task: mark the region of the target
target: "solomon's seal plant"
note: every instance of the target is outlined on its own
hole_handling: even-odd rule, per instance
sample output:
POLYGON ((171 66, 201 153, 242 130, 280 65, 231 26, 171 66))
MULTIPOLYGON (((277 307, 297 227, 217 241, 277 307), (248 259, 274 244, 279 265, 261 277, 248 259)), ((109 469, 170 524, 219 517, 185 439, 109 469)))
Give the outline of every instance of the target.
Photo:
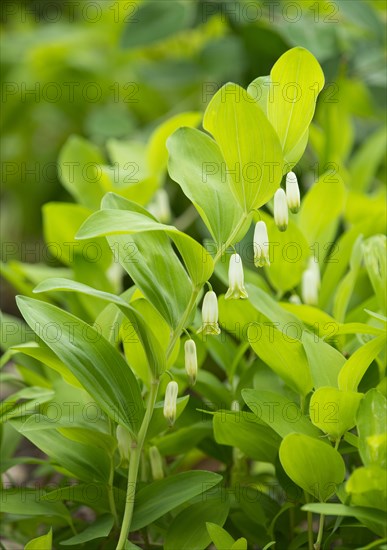
MULTIPOLYGON (((321 108, 312 124, 317 98, 325 83, 321 67, 310 52, 298 46, 281 55, 268 76, 260 76, 245 89, 234 83, 225 84, 212 96, 201 123, 201 113, 182 113, 162 123, 145 143, 110 141, 107 145, 108 158, 122 167, 118 182, 108 161, 98 162, 102 180, 89 187, 78 170, 73 181, 63 177, 63 183, 77 203, 48 203, 43 210, 46 241, 56 241, 63 251, 63 267, 35 270, 11 265, 6 273, 22 294, 16 299, 25 323, 17 321, 21 338, 14 336, 7 352, 19 374, 8 374, 17 390, 4 401, 5 440, 25 438, 41 451, 38 457, 5 455, 6 470, 22 461, 33 466, 37 482, 24 490, 8 476, 3 495, 6 532, 19 531, 18 542, 38 537, 30 548, 72 547, 76 548, 198 550, 209 548, 348 548, 359 547, 370 548, 385 544, 386 461, 385 292, 383 220, 362 213, 357 196, 367 186, 354 190, 346 169, 332 183, 330 171, 314 179, 299 177, 303 200, 294 171, 311 138, 313 155, 329 151, 321 108), (176 222, 162 185, 168 177, 168 185, 184 194, 197 213, 197 227, 189 233, 181 218, 176 222), (141 182, 126 184, 125 163, 139 158, 141 182), (86 253, 94 248, 98 252, 90 262, 86 253)), ((63 148, 59 163, 94 161, 96 152, 90 142, 74 137, 63 148)), ((363 204, 372 211, 371 197, 363 204)))

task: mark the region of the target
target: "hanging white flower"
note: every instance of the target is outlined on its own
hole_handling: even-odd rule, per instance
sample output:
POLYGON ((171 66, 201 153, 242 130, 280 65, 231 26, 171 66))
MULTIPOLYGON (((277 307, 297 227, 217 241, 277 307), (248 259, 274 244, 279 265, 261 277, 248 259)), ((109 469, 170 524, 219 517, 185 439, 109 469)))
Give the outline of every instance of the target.
POLYGON ((165 418, 169 421, 170 425, 173 425, 176 419, 176 407, 178 392, 178 384, 174 381, 170 381, 167 386, 165 396, 163 413, 165 418))
POLYGON ((193 339, 188 339, 185 343, 184 347, 185 353, 185 369, 190 381, 190 384, 193 385, 195 384, 198 370, 197 357, 196 345, 193 339))
POLYGON ((310 305, 318 305, 318 298, 319 282, 315 271, 311 269, 308 269, 303 272, 301 289, 302 299, 305 304, 310 305))
POLYGON ((286 191, 287 203, 289 208, 292 213, 298 213, 300 206, 300 192, 296 174, 293 172, 289 172, 286 177, 286 191))
POLYGON ((281 187, 276 192, 274 196, 274 219, 277 226, 279 230, 283 232, 287 229, 288 221, 288 207, 287 200, 285 192, 281 187))
POLYGON ((239 254, 235 253, 230 258, 228 275, 229 279, 229 288, 225 296, 225 300, 232 299, 244 299, 248 297, 247 293, 244 286, 244 274, 242 260, 239 254))
POLYGON ((202 327, 197 331, 200 333, 212 335, 216 335, 220 334, 220 329, 218 323, 218 306, 217 297, 214 291, 211 290, 206 293, 204 297, 202 308, 202 327))
POLYGON ((254 254, 254 263, 256 267, 270 266, 269 251, 269 241, 267 229, 265 222, 261 221, 256 223, 253 240, 254 254))

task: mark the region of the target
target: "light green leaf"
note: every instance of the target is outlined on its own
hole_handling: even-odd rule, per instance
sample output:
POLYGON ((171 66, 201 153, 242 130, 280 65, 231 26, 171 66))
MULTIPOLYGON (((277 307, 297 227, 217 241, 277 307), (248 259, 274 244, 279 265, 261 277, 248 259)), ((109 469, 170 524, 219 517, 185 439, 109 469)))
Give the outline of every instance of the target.
POLYGON ((169 153, 169 162, 168 167, 170 176, 179 184, 185 194, 195 206, 215 241, 218 248, 226 243, 242 214, 242 210, 236 202, 230 186, 229 177, 225 168, 225 162, 217 144, 206 134, 198 130, 190 128, 179 128, 168 140, 167 145, 169 153))
POLYGON ((337 387, 338 383, 338 376, 341 369, 346 361, 345 357, 338 351, 323 340, 312 334, 305 331, 303 331, 302 341, 308 360, 314 387, 317 388, 324 386, 328 386, 337 387))
POLYGON ((257 418, 255 414, 244 411, 237 412, 222 410, 214 413, 213 422, 214 436, 217 443, 239 448, 246 455, 255 460, 274 463, 276 458, 280 442, 280 439, 273 429, 257 418))
POLYGON ((279 330, 287 333, 288 329, 293 329, 290 333, 294 336, 294 327, 301 338, 304 327, 302 321, 296 316, 296 310, 288 311, 281 306, 269 293, 254 285, 247 283, 245 284, 249 297, 249 301, 257 311, 258 311, 275 324, 279 330))
POLYGON ((215 545, 217 550, 229 550, 233 545, 235 541, 231 535, 224 529, 220 526, 214 523, 206 522, 207 530, 210 536, 212 541, 215 545))
POLYGON ((315 438, 299 433, 291 433, 284 438, 281 444, 279 452, 280 460, 283 467, 288 476, 300 487, 315 498, 323 502, 332 496, 336 491, 338 485, 343 481, 345 474, 345 464, 340 454, 331 446, 315 438))
POLYGON ((290 386, 293 390, 305 396, 311 391, 313 384, 307 358, 301 342, 282 333, 273 326, 267 324, 253 323, 248 330, 248 339, 253 349, 260 358, 290 386))
POLYGON ((219 146, 225 161, 233 191, 240 205, 246 213, 265 204, 273 195, 281 182, 283 161, 281 147, 277 136, 262 110, 245 90, 236 84, 228 83, 215 94, 207 107, 204 117, 203 124, 204 128, 213 135, 219 146))
POLYGON ((46 534, 31 540, 25 545, 24 550, 51 550, 52 548, 52 528, 50 528, 49 532, 46 534))
POLYGON ((384 334, 371 340, 359 348, 353 354, 346 362, 339 374, 338 379, 338 384, 340 389, 346 391, 356 391, 360 382, 371 363, 385 347, 386 339, 386 335, 384 334))
POLYGON ((283 438, 289 434, 295 432, 300 433, 314 437, 320 437, 322 434, 311 422, 309 418, 303 414, 299 406, 295 403, 286 397, 277 393, 266 391, 250 389, 243 389, 242 396, 247 405, 260 421, 262 420, 283 438))
POLYGON ((137 381, 132 372, 118 351, 101 336, 94 328, 72 315, 56 307, 33 299, 22 297, 17 297, 17 301, 20 311, 27 322, 38 335, 66 365, 106 413, 116 422, 124 424, 132 433, 136 433, 142 419, 144 409, 141 395, 137 381))
POLYGON ((339 390, 335 387, 321 387, 316 390, 312 396, 309 407, 311 420, 316 426, 336 440, 342 437, 344 433, 355 426, 356 422, 356 415, 360 402, 364 395, 356 392, 339 390))
POLYGON ((372 135, 368 137, 352 156, 349 163, 349 167, 350 177, 349 181, 352 188, 361 191, 367 191, 371 184, 377 170, 385 155, 387 136, 384 125, 375 131, 372 135))
POLYGON ((298 47, 288 51, 281 56, 272 68, 270 75, 271 84, 267 107, 268 118, 278 135, 286 161, 290 162, 291 158, 294 163, 299 160, 292 152, 301 142, 305 141, 305 134, 313 117, 317 96, 324 85, 324 77, 321 67, 313 55, 306 49, 298 47))
POLYGON ((347 481, 345 487, 346 492, 351 495, 351 504, 357 506, 362 506, 380 509, 387 513, 387 470, 375 464, 355 469, 347 481))
POLYGON ((135 503, 133 520, 131 526, 131 531, 136 531, 145 526, 150 524, 160 517, 194 497, 210 489, 219 483, 222 478, 220 475, 210 472, 196 470, 194 471, 183 472, 155 482, 143 488, 137 493, 135 503))
POLYGON ((169 527, 165 540, 164 547, 165 550, 202 550, 206 549, 211 541, 211 539, 206 528, 206 523, 208 519, 212 523, 223 525, 226 520, 229 509, 229 503, 227 499, 219 497, 215 499, 210 497, 202 502, 198 502, 181 511, 174 519, 169 527))

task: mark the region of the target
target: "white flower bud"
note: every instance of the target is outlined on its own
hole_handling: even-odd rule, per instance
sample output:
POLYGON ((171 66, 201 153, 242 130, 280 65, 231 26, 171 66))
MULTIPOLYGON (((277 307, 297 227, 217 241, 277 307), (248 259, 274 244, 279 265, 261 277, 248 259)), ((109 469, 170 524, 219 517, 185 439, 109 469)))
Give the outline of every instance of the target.
POLYGON ((197 362, 197 358, 196 345, 194 340, 190 339, 185 342, 184 348, 185 352, 185 369, 190 381, 190 385, 194 385, 196 381, 198 367, 197 362))
POLYGON ((269 241, 266 224, 262 220, 256 223, 253 240, 254 254, 254 263, 256 267, 270 266, 269 251, 269 241))
POLYGON ((289 303, 297 305, 299 305, 301 304, 301 300, 299 296, 296 294, 292 294, 289 298, 289 303))
POLYGON ((239 254, 235 253, 230 258, 228 275, 229 277, 229 288, 225 296, 225 300, 232 299, 237 299, 241 298, 244 299, 248 297, 247 293, 244 286, 244 274, 243 269, 242 260, 239 254))
POLYGON ((163 413, 165 418, 168 420, 171 426, 173 425, 176 419, 176 405, 178 393, 178 384, 174 381, 170 381, 167 386, 165 396, 163 413))
POLYGON ((149 450, 149 457, 153 480, 159 480, 164 478, 163 461, 160 452, 156 446, 151 446, 149 450))
POLYGON ((198 331, 198 333, 204 332, 202 333, 204 334, 216 335, 220 334, 220 329, 218 323, 218 305, 216 293, 212 291, 208 291, 204 297, 202 308, 202 327, 198 331))
POLYGON ((307 269, 312 271, 314 274, 315 279, 317 283, 317 287, 319 290, 321 282, 319 263, 313 256, 311 258, 310 256, 308 263, 308 267, 307 269))
POLYGON ((316 276, 316 272, 312 269, 308 269, 303 272, 302 279, 302 299, 305 304, 310 305, 317 305, 318 301, 318 296, 319 282, 316 276))
POLYGON ((296 174, 293 172, 289 172, 286 177, 286 192, 287 202, 288 206, 292 213, 297 213, 300 207, 300 193, 296 174))
POLYGON ((288 209, 287 200, 285 192, 281 187, 276 192, 274 196, 274 219, 277 226, 279 230, 283 232, 287 229, 288 221, 288 209))
POLYGON ((128 464, 132 439, 130 432, 124 427, 120 425, 117 425, 116 432, 117 446, 121 460, 120 465, 125 468, 128 467, 128 464))

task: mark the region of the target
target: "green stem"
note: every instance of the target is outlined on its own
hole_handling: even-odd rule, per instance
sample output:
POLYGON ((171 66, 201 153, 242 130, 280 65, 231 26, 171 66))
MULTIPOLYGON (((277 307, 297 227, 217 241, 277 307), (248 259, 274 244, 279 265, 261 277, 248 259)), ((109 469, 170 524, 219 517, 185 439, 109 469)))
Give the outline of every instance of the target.
POLYGON ((180 336, 190 315, 193 308, 195 306, 197 297, 200 291, 200 288, 195 288, 192 292, 190 300, 184 313, 178 325, 173 333, 168 346, 166 354, 168 359, 171 354, 173 350, 177 340, 180 336))
POLYGON ((119 524, 118 516, 115 503, 114 496, 113 488, 114 482, 114 460, 112 456, 111 458, 110 473, 109 477, 108 494, 108 495, 110 510, 114 518, 115 525, 118 526, 119 524))
MULTIPOLYGON (((314 545, 313 540, 314 542, 313 531, 313 516, 312 512, 307 512, 308 532, 308 550, 314 550, 314 545)), ((308 494, 304 490, 305 500, 308 504, 309 498, 308 494)))
POLYGON ((241 228, 247 219, 248 218, 248 214, 244 213, 228 239, 225 244, 223 249, 221 245, 220 248, 216 254, 213 259, 214 263, 215 265, 220 258, 225 250, 231 245, 238 234, 241 228))
POLYGON ((322 514, 321 513, 320 518, 319 527, 317 539, 315 544, 314 547, 315 550, 320 550, 321 546, 322 538, 323 534, 324 520, 325 516, 322 514))
POLYGON ((134 504, 134 496, 142 450, 145 440, 148 428, 153 412, 157 396, 159 384, 159 380, 153 380, 151 384, 150 393, 145 414, 138 436, 137 441, 133 442, 132 450, 130 458, 126 499, 124 515, 122 523, 120 535, 116 550, 123 550, 128 536, 132 519, 134 504))

